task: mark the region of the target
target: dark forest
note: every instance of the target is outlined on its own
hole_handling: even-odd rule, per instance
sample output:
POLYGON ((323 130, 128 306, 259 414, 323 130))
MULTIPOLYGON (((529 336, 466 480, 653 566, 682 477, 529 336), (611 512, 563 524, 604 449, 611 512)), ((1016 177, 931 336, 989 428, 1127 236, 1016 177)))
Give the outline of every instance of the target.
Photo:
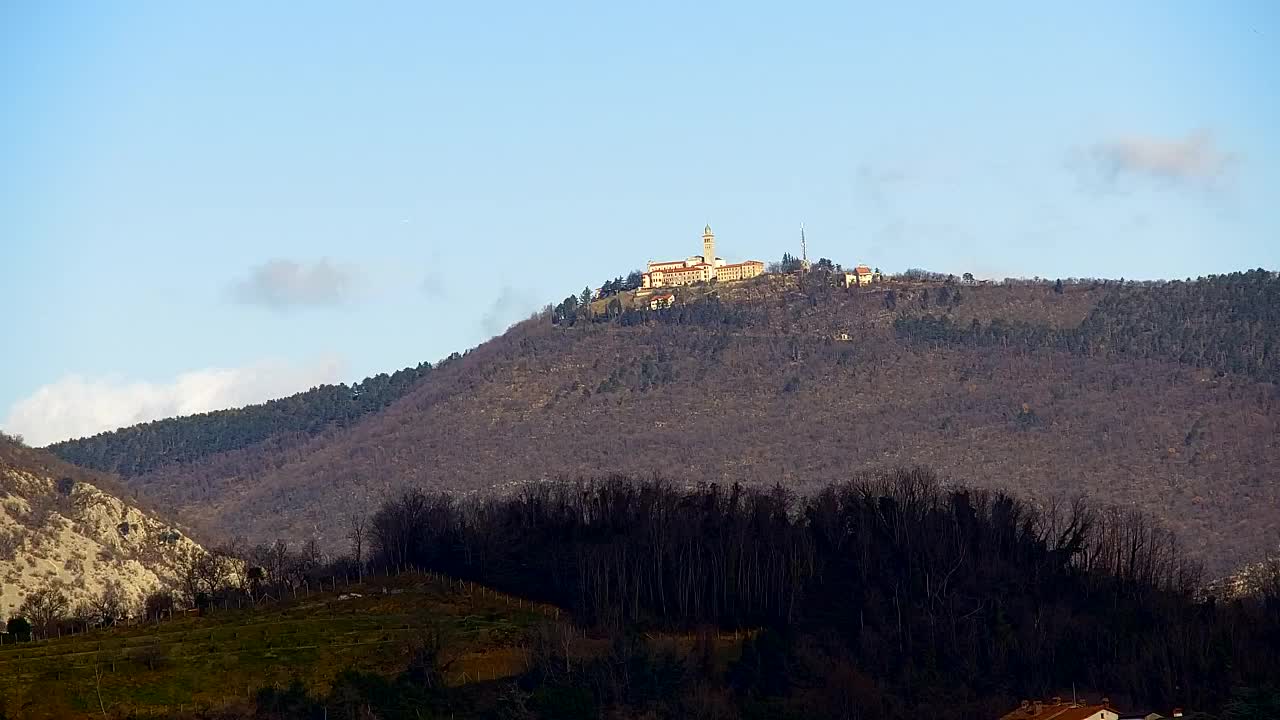
MULTIPOLYGON (((572 660, 564 637, 535 640, 535 663, 499 701, 494 717, 734 717, 949 718, 996 717, 1021 699, 1083 692, 1128 707, 1189 707, 1208 717, 1237 717, 1244 696, 1271 702, 1280 667, 1280 574, 1256 596, 1228 600, 1205 594, 1197 566, 1186 560, 1173 537, 1141 514, 1091 507, 1082 502, 1037 507, 1002 493, 940 485, 931 472, 918 469, 863 475, 803 499, 784 491, 710 485, 687 489, 622 477, 531 486, 515 497, 473 503, 410 489, 357 525, 369 569, 435 571, 560 605, 598 636, 613 637, 610 654, 592 661, 572 660), (719 677, 691 658, 655 652, 640 639, 650 631, 704 632, 734 628, 752 633, 726 674, 719 677)), ((443 715, 458 698, 425 690, 421 667, 418 681, 346 678, 327 700, 272 689, 258 699, 261 716, 312 717, 353 693, 392 717, 430 706, 443 715)))

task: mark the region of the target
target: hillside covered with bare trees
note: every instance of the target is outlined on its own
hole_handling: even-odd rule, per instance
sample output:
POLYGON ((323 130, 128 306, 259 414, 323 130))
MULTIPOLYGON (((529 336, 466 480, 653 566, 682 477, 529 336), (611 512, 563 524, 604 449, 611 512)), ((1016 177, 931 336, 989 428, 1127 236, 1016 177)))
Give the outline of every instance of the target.
MULTIPOLYGON (((545 313, 430 371, 384 409, 303 433, 287 427, 263 440, 124 475, 123 482, 216 539, 244 536, 253 541, 317 538, 327 548, 344 545, 343 518, 411 485, 463 495, 504 493, 531 482, 622 472, 641 477, 657 473, 679 484, 710 482, 781 486, 802 494, 868 469, 931 466, 945 479, 1002 489, 1041 504, 1087 496, 1096 505, 1142 510, 1170 528, 1196 558, 1220 574, 1279 547, 1280 394, 1275 385, 1280 342, 1278 279, 1263 270, 1187 282, 1142 284, 1099 281, 974 284, 951 278, 901 278, 865 288, 841 289, 821 273, 766 276, 755 282, 690 290, 669 310, 582 308, 568 320, 545 313)), ((102 443, 95 450, 100 463, 135 449, 102 443)), ((75 458, 75 442, 54 449, 75 458)))

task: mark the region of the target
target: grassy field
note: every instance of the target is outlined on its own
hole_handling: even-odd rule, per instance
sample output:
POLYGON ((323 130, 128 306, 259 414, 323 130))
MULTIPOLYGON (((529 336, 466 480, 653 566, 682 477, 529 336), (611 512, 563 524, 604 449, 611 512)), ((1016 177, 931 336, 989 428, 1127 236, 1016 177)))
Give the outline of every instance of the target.
POLYGON ((411 646, 430 632, 443 636, 451 662, 445 679, 453 685, 520 674, 528 663, 525 642, 528 629, 559 614, 552 607, 536 606, 485 589, 420 575, 408 575, 249 610, 233 610, 139 626, 113 628, 42 642, 0 647, 0 696, 9 717, 42 718, 101 715, 103 706, 111 715, 147 714, 161 709, 216 705, 248 696, 264 685, 284 685, 296 678, 315 691, 324 691, 339 673, 350 668, 392 675, 407 668, 411 646))

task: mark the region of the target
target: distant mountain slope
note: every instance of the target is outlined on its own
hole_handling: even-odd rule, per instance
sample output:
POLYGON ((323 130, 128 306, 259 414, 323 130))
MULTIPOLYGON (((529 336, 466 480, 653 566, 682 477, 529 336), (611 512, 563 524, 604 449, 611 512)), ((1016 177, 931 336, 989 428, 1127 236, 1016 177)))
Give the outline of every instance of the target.
MULTIPOLYGON (((1277 326, 1264 318, 1248 326, 1263 352, 1252 376, 1212 370, 1227 361, 1239 326, 1196 309, 1133 333, 1143 345, 1069 346, 1027 340, 1105 320, 1120 328, 1118 292, 1151 309, 1188 288, 1082 285, 972 286, 904 283, 854 290, 835 289, 815 279, 777 276, 719 289, 720 300, 692 301, 701 290, 683 292, 684 303, 666 312, 625 312, 612 321, 553 327, 546 318, 528 321, 441 368, 397 402, 349 427, 305 437, 288 436, 131 477, 128 484, 206 530, 210 537, 244 535, 253 540, 318 536, 332 548, 343 546, 344 519, 398 486, 419 485, 461 492, 498 492, 545 477, 612 472, 657 473, 682 481, 780 483, 799 491, 876 467, 923 464, 956 479, 1008 488, 1043 501, 1087 493, 1097 502, 1137 507, 1162 519, 1218 574, 1280 545, 1280 392, 1265 377, 1277 326), (929 322, 928 315, 961 326, 1033 328, 1019 341, 960 342, 952 338, 922 339, 903 329, 902 323, 929 322), (1198 362, 1176 362, 1186 355, 1160 338, 1177 328, 1197 328, 1206 350, 1198 362)), ((1248 297, 1265 299, 1277 280, 1253 278, 1264 290, 1248 297)), ((1228 306, 1226 320, 1249 316, 1228 306)))
POLYGON ((389 374, 379 374, 349 387, 345 384, 320 386, 305 392, 255 405, 151 422, 51 445, 47 449, 65 460, 87 468, 128 476, 140 474, 166 465, 187 463, 210 455, 251 446, 275 437, 291 435, 313 435, 331 427, 342 427, 367 414, 381 409, 400 397, 431 370, 430 362, 389 374))
POLYGON ((202 550, 175 527, 142 510, 106 489, 110 484, 84 471, 66 465, 44 452, 24 447, 0 438, 0 619, 13 616, 27 593, 46 587, 62 588, 72 604, 99 595, 109 584, 118 585, 128 603, 137 604, 150 590, 176 586, 182 560, 202 550))
POLYGON ((1154 287, 1119 287, 1108 293, 1078 326, 1056 326, 1044 322, 1008 321, 1001 317, 984 320, 959 313, 902 314, 893 325, 902 338, 929 343, 947 342, 961 345, 1012 348, 1055 348, 1093 357, 1164 360, 1243 375, 1274 383, 1280 381, 1280 281, 1274 273, 1257 270, 1189 282, 1174 282, 1154 287))

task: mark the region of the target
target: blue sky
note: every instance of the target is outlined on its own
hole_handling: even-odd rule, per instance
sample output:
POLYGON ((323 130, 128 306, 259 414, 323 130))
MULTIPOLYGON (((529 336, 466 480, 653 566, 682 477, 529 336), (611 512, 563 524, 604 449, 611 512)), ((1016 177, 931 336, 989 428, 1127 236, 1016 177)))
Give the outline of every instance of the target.
POLYGON ((1280 264, 1280 92, 1280 5, 1268 2, 1034 3, 663 3, 306 3, 51 3, 0 4, 0 300, 8 312, 0 366, 0 426, 38 443, 159 416, 243 403, 417 363, 474 345, 544 304, 657 258, 695 253, 703 224, 712 223, 723 256, 769 260, 796 249, 799 224, 806 226, 811 254, 895 271, 915 267, 992 276, 1182 277, 1280 264))

